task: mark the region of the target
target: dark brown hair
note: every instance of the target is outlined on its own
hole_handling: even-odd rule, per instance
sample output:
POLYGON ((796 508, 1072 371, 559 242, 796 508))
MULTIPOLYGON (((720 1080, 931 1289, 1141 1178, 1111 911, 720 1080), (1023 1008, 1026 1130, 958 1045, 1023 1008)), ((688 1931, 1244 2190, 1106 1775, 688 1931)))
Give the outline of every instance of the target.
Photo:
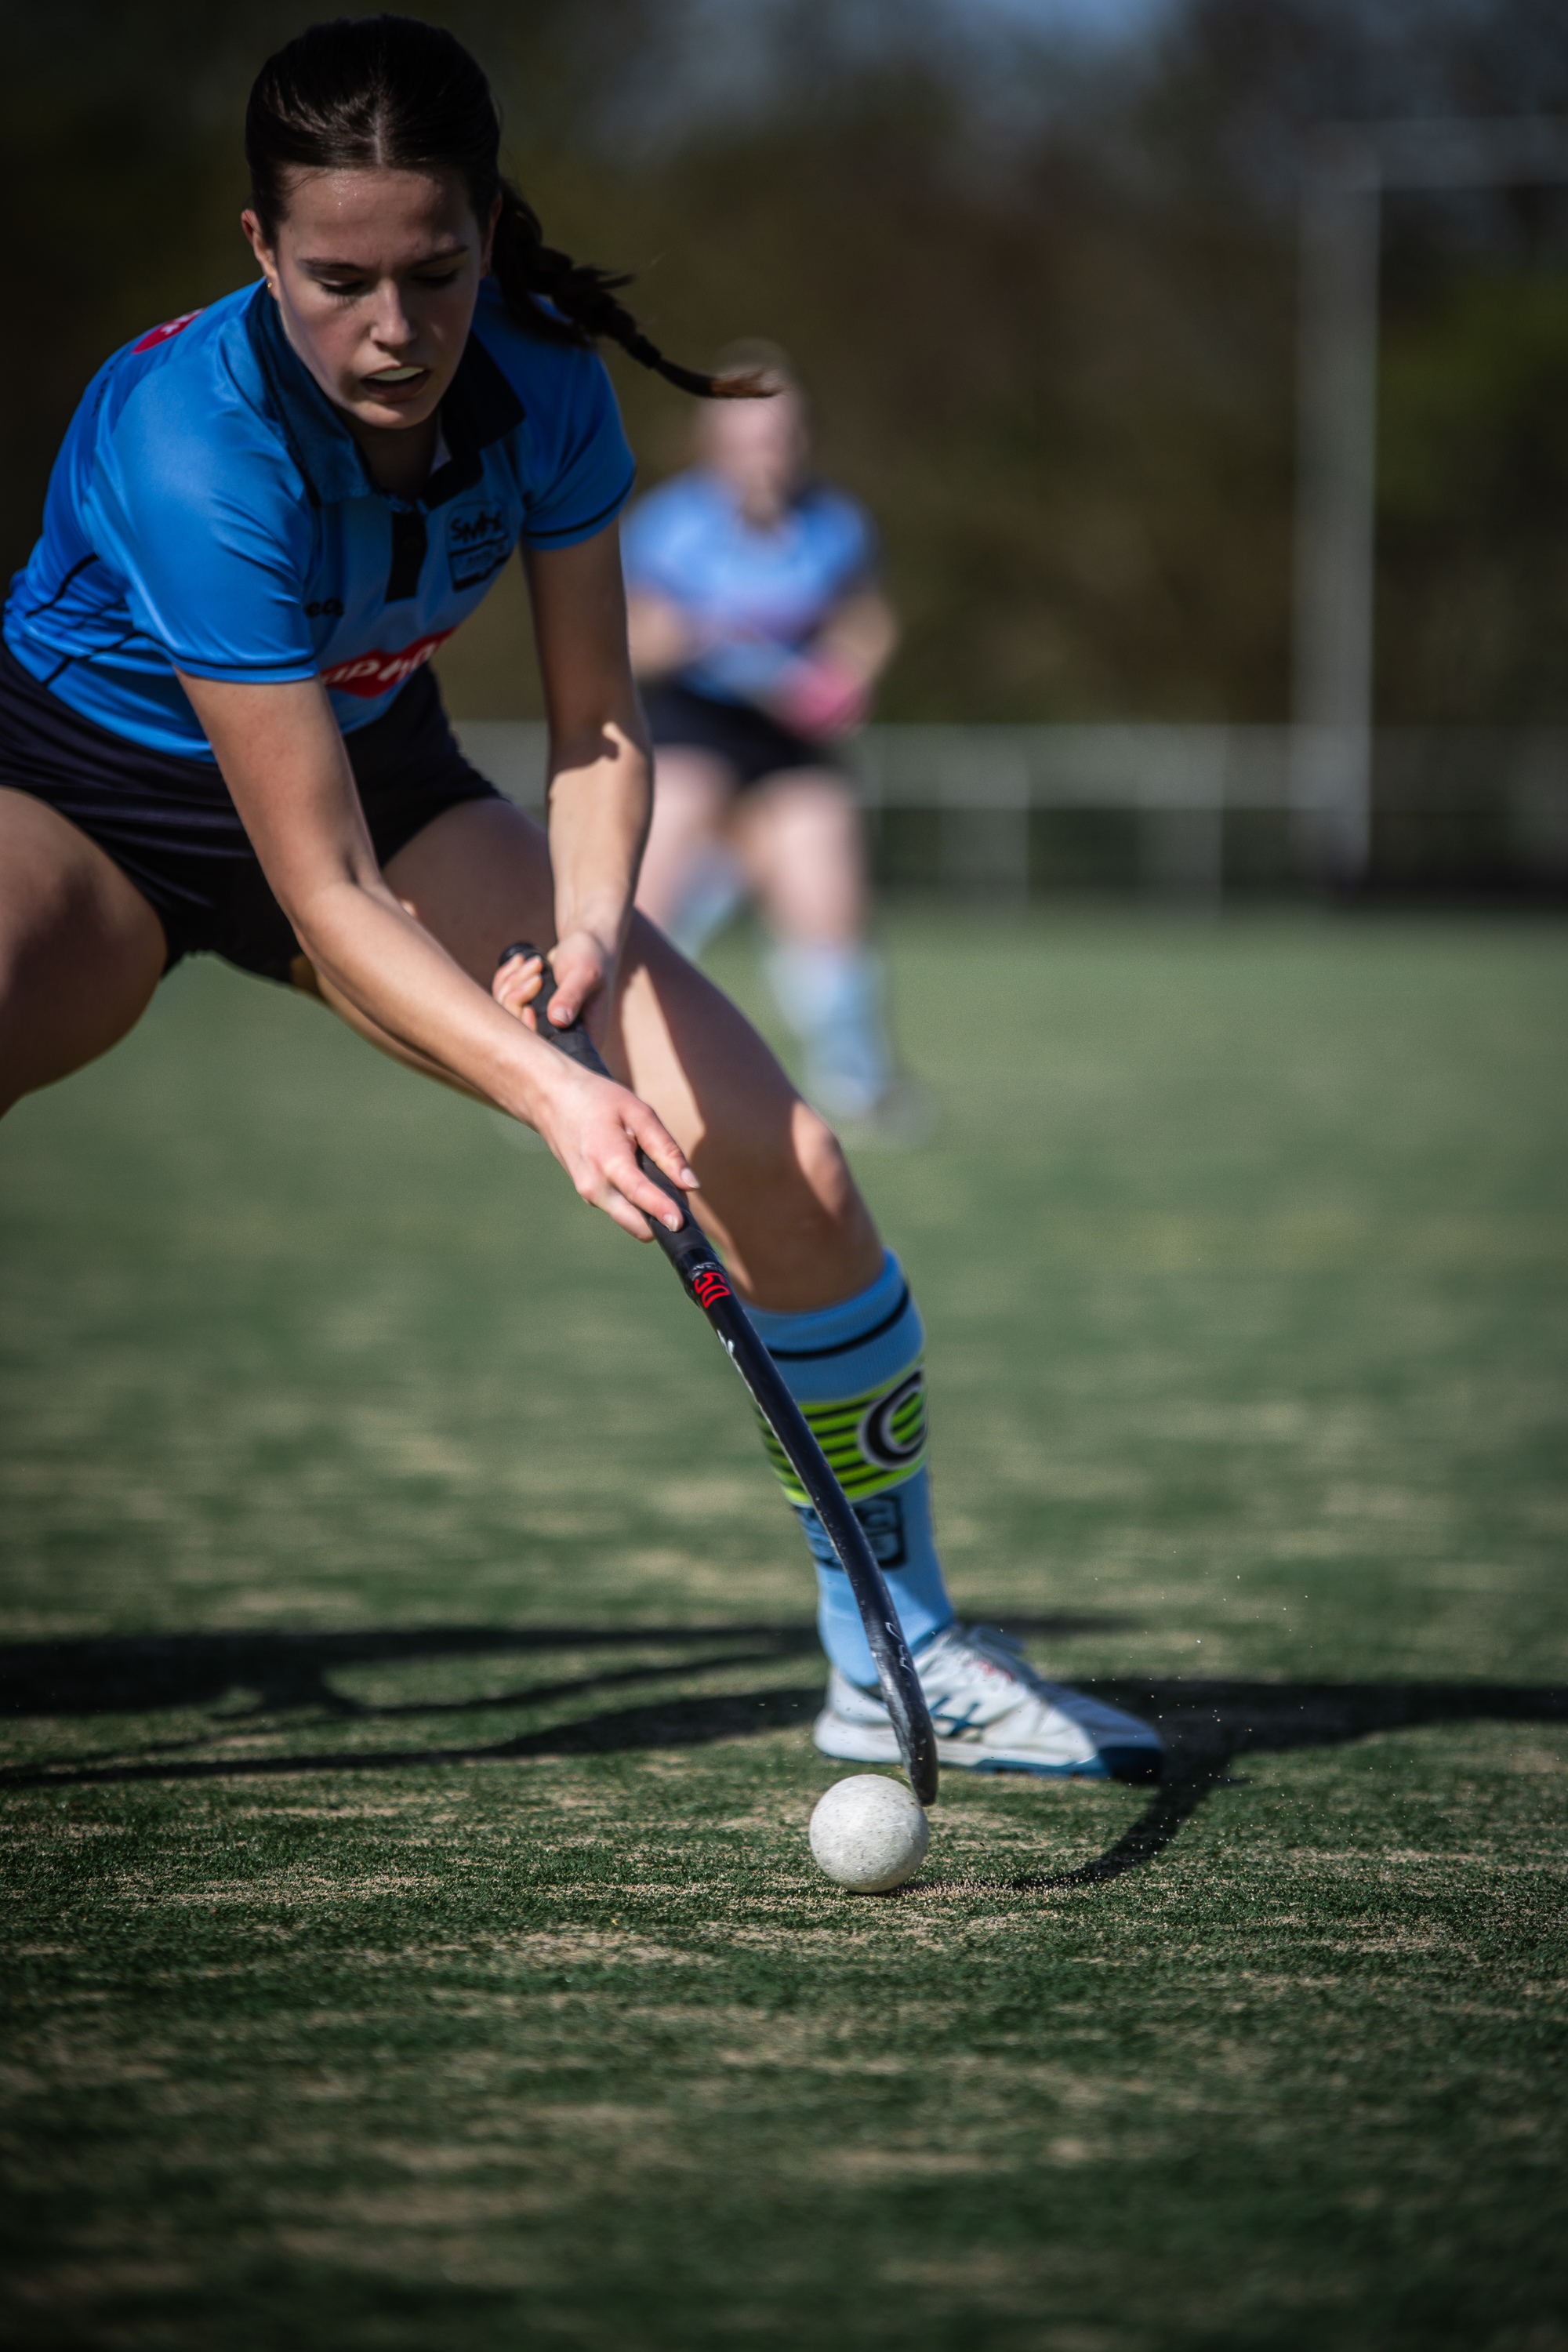
POLYGON ((386 14, 361 18, 340 17, 311 26, 267 60, 251 89, 244 135, 255 212, 269 244, 287 213, 289 173, 373 167, 455 173, 460 180, 481 228, 500 196, 491 268, 517 324, 542 339, 582 344, 609 337, 636 360, 689 393, 707 397, 755 397, 770 389, 752 371, 710 375, 667 360, 616 297, 629 278, 575 261, 544 243, 540 219, 499 166, 500 120, 488 80, 476 60, 450 33, 410 17, 386 14))

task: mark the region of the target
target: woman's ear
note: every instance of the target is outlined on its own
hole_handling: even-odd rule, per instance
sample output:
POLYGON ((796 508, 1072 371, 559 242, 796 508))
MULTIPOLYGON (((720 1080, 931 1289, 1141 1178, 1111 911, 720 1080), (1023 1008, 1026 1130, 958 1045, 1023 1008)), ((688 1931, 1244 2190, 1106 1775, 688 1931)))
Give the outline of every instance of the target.
POLYGON ((240 215, 242 229, 254 253, 270 290, 276 299, 279 291, 276 252, 266 242, 258 217, 253 210, 247 208, 240 215))

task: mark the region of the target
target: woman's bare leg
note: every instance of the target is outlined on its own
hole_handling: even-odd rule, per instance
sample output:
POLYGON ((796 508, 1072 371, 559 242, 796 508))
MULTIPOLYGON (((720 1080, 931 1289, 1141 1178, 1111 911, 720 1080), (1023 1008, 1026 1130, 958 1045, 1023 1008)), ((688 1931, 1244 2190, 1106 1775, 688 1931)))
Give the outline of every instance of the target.
POLYGON ((692 896, 733 855, 727 842, 729 817, 736 789, 736 776, 729 763, 710 753, 693 748, 672 747, 658 751, 652 818, 638 881, 637 904, 665 932, 677 937, 690 910, 692 896))
POLYGON ((163 929, 148 902, 104 852, 47 803, 28 794, 0 786, 0 1113, 26 1094, 50 1085, 103 1054, 129 1032, 147 1006, 163 970, 167 950, 163 929))
POLYGON ((848 946, 860 940, 866 919, 865 861, 858 812, 842 779, 826 771, 804 769, 784 772, 766 780, 739 806, 733 830, 749 879, 769 929, 781 942, 848 946))
POLYGON ((880 963, 864 939, 867 906, 864 847, 858 813, 842 779, 825 770, 804 768, 776 772, 742 803, 735 818, 735 835, 773 941, 765 964, 776 1000, 803 1052, 807 1093, 833 1117, 842 1119, 876 1119, 897 1099, 891 1053, 883 1016, 880 963))
POLYGON ((690 1159, 703 1187, 697 1205, 701 1221, 725 1246, 738 1287, 756 1305, 796 1312, 836 1302, 866 1288, 882 1269, 882 1244, 830 1128, 802 1101, 773 1056, 736 1008, 650 926, 636 923, 624 957, 617 1013, 625 1070, 635 1089, 656 1107, 690 1159))
MULTIPOLYGON (((802 1103, 772 1055, 737 1010, 647 922, 635 917, 604 1052, 611 1067, 658 1110, 700 1174, 701 1221, 726 1249, 736 1285, 753 1301, 772 1307, 799 1309, 832 1303, 867 1286, 881 1269, 881 1243, 830 1129, 802 1103)), ((510 804, 493 801, 467 803, 438 817, 387 864, 389 885, 480 985, 489 986, 501 949, 523 937, 548 948, 554 939, 552 885, 545 838, 539 825, 510 804)))

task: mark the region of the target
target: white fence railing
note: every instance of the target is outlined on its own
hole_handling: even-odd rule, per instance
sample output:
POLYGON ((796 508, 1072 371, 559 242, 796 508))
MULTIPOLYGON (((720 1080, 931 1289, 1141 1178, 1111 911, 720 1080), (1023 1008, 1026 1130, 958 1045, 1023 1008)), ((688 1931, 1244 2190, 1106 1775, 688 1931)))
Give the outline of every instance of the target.
MULTIPOLYGON (((872 824, 903 811, 932 812, 938 820, 933 878, 945 887, 1025 896, 1037 864, 1038 816, 1098 811, 1131 818, 1137 880, 1153 895, 1213 902, 1226 888, 1231 818, 1270 818, 1279 844, 1276 864, 1302 883, 1321 879, 1321 814, 1300 790, 1310 765, 1292 756, 1292 730, 1283 727, 1133 723, 1033 726, 873 725, 850 748, 846 766, 872 824)), ((1543 884, 1568 885, 1568 730, 1391 730, 1375 739, 1373 872, 1379 865, 1378 835, 1406 844, 1447 827, 1451 867, 1466 854, 1453 838, 1468 825, 1489 857, 1543 884)), ((541 724, 469 720, 457 730, 468 756, 509 796, 537 811, 544 802, 546 732, 541 724)))

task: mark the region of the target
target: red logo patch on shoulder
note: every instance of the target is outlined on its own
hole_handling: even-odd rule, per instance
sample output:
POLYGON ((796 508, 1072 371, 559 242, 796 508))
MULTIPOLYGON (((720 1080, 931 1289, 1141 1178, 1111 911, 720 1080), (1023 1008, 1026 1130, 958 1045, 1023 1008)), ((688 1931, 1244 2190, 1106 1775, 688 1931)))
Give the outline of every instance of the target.
POLYGON ((199 309, 166 321, 149 331, 132 346, 135 352, 146 351, 178 335, 203 312, 199 309))
POLYGON ((423 638, 396 652, 372 651, 341 662, 321 673, 322 682, 330 688, 364 698, 374 698, 401 684, 426 661, 455 631, 447 628, 423 638))

